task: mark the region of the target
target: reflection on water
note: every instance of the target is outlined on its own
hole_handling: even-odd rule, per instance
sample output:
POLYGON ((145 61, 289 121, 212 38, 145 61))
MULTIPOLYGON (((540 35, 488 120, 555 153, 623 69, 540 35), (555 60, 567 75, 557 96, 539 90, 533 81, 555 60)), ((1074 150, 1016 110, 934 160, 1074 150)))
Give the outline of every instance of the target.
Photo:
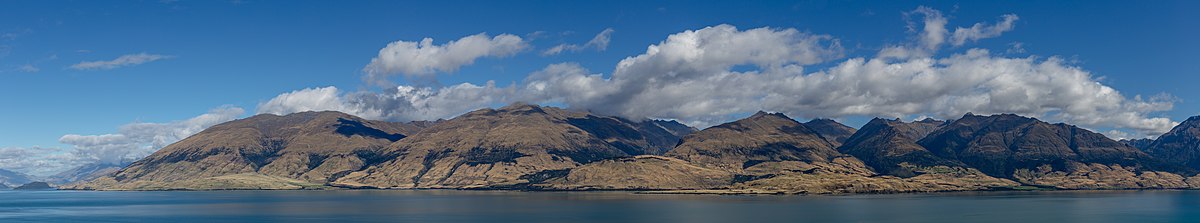
POLYGON ((1070 191, 1048 192, 985 192, 883 195, 817 196, 652 195, 623 192, 535 192, 424 190, 417 191, 350 190, 346 191, 216 191, 194 192, 105 192, 83 191, 0 191, 0 222, 36 222, 61 221, 118 222, 168 221, 173 222, 248 222, 271 221, 301 222, 360 221, 385 222, 748 222, 896 222, 1181 222, 1200 221, 1200 191, 1070 191))

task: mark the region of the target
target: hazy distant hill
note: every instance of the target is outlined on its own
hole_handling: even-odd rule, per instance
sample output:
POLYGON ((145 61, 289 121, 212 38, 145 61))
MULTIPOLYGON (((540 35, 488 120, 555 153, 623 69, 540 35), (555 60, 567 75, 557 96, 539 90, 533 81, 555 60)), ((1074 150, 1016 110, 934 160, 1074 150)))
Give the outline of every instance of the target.
POLYGON ((1145 138, 1141 139, 1123 139, 1118 141, 1132 147, 1137 148, 1146 152, 1154 141, 1153 139, 1145 138))
POLYGON ((0 185, 6 185, 8 188, 15 187, 31 182, 31 176, 24 174, 4 169, 0 169, 0 185))
POLYGON ((101 177, 110 175, 116 172, 122 168, 129 165, 129 163, 120 164, 98 163, 92 163, 61 172, 46 178, 47 182, 59 185, 64 185, 77 182, 84 182, 93 180, 101 177))

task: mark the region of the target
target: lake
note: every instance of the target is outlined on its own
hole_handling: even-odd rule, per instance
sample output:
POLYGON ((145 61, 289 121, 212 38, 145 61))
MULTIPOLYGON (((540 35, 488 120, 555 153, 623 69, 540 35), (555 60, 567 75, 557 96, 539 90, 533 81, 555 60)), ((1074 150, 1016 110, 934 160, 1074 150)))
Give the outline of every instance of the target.
POLYGON ((343 220, 373 222, 965 222, 1200 222, 1200 191, 1093 191, 981 192, 917 194, 822 196, 757 196, 636 194, 628 192, 526 192, 504 191, 406 190, 345 190, 341 191, 171 191, 149 192, 47 191, 0 191, 0 222, 330 222, 343 220))

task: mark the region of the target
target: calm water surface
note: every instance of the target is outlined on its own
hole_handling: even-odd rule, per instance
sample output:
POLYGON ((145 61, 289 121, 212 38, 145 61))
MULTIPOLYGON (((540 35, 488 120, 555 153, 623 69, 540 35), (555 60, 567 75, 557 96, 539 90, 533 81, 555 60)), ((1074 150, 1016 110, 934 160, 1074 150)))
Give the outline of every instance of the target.
POLYGON ((709 195, 652 195, 621 192, 517 192, 495 191, 408 191, 355 190, 351 191, 249 191, 149 192, 41 191, 0 191, 0 222, 328 222, 345 220, 375 222, 1200 222, 1200 191, 1000 192, 833 196, 731 196, 709 195))

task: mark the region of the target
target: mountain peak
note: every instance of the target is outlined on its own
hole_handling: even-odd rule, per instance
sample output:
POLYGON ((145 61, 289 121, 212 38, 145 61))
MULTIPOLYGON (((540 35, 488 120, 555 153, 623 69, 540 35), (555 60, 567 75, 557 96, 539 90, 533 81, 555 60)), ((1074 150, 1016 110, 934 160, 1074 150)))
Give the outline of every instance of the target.
POLYGON ((818 118, 802 124, 805 126, 815 131, 831 143, 835 148, 838 147, 858 130, 831 119, 818 118))
POLYGON ((813 162, 826 162, 839 155, 828 140, 812 129, 780 113, 769 113, 760 111, 750 117, 708 128, 684 137, 680 144, 666 155, 699 164, 702 166, 729 171, 741 172, 753 166, 766 162, 796 161, 813 162))
POLYGON ((792 120, 791 118, 782 113, 772 112, 759 111, 754 114, 754 115, 742 120, 754 120, 768 118, 780 118, 785 119, 792 120))
POLYGON ((513 110, 511 111, 528 110, 541 109, 541 106, 537 105, 538 104, 533 104, 522 102, 515 102, 500 108, 497 110, 513 110))

